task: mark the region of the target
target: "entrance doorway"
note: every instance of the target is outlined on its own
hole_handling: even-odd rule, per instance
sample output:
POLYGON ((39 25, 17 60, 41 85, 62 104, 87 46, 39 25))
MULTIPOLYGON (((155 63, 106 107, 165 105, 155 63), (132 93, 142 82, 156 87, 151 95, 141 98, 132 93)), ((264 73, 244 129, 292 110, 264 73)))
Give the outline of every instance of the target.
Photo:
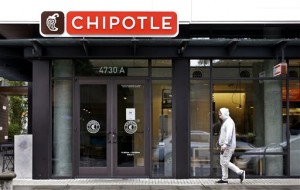
POLYGON ((75 146, 79 177, 90 176, 105 176, 110 177, 133 176, 145 176, 150 172, 146 172, 149 161, 149 144, 147 139, 149 139, 149 119, 148 115, 149 103, 146 101, 150 99, 145 95, 149 94, 147 84, 143 81, 96 80, 78 80, 76 84, 76 100, 79 104, 75 105, 77 112, 76 123, 77 121, 76 139, 79 139, 75 146))

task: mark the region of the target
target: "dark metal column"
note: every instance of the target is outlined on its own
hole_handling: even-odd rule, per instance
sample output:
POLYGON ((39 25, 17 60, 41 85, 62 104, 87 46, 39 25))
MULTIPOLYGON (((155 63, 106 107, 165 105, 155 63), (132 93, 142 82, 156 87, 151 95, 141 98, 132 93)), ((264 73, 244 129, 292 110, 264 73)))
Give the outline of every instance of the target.
POLYGON ((50 75, 49 77, 50 69, 50 65, 49 61, 45 60, 33 60, 32 87, 32 123, 33 145, 33 179, 45 179, 49 178, 49 166, 51 158, 50 150, 49 149, 51 140, 50 115, 50 75))
POLYGON ((173 104, 174 108, 173 119, 173 127, 174 134, 173 132, 174 137, 173 146, 173 176, 178 179, 182 179, 189 178, 190 164, 189 165, 190 154, 189 149, 190 151, 189 134, 189 90, 190 92, 189 85, 189 59, 174 59, 173 62, 173 90, 172 95, 173 93, 173 104))

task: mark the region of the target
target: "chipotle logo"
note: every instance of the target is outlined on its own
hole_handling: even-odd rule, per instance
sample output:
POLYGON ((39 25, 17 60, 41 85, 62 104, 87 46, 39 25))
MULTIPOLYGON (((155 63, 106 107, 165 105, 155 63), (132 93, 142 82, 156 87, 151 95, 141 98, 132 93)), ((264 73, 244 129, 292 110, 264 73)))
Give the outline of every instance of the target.
POLYGON ((153 37, 175 37, 178 32, 178 25, 177 14, 174 12, 100 12, 78 11, 71 11, 65 14, 66 18, 62 12, 43 12, 40 26, 41 28, 41 34, 45 36, 52 35, 64 37, 69 36, 93 36, 106 37, 115 36, 119 37, 126 36, 153 37), (59 20, 64 17, 63 21, 59 20))
POLYGON ((47 35, 60 35, 64 33, 65 29, 65 22, 64 13, 60 11, 46 11, 48 12, 43 12, 41 16, 40 30, 42 34, 47 35))

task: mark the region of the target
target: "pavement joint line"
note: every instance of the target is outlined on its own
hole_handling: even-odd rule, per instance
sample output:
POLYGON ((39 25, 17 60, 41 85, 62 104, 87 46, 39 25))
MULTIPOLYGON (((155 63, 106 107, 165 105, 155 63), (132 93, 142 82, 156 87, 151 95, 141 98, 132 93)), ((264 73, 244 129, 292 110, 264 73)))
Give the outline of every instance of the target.
MULTIPOLYGON (((13 186, 61 186, 65 185, 74 186, 91 186, 95 185, 124 186, 130 186, 128 185, 135 186, 141 185, 148 186, 148 185, 155 186, 218 186, 223 184, 218 184, 214 183, 219 179, 55 179, 43 180, 21 179, 13 179, 13 186)), ((241 184, 239 179, 229 179, 229 185, 237 186, 266 185, 275 185, 273 186, 280 185, 282 186, 287 185, 300 185, 300 179, 296 178, 288 179, 279 179, 247 179, 241 184)))

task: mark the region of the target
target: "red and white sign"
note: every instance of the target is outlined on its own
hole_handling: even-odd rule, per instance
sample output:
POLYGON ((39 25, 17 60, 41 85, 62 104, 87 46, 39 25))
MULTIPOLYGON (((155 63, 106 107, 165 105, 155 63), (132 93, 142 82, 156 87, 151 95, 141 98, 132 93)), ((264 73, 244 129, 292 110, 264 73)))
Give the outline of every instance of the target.
POLYGON ((110 12, 106 11, 102 12, 94 11, 70 11, 65 14, 59 11, 48 11, 42 13, 41 22, 41 34, 45 36, 56 36, 60 37, 73 36, 83 36, 106 37, 175 37, 178 33, 178 25, 177 14, 174 12, 117 12, 110 12), (58 26, 61 22, 64 26, 64 30, 59 30, 58 26), (64 18, 64 21, 59 21, 59 19, 64 18), (60 34, 59 31, 63 31, 60 34))
POLYGON ((280 63, 276 65, 273 67, 273 76, 278 76, 283 75, 283 76, 287 74, 287 63, 280 63))

